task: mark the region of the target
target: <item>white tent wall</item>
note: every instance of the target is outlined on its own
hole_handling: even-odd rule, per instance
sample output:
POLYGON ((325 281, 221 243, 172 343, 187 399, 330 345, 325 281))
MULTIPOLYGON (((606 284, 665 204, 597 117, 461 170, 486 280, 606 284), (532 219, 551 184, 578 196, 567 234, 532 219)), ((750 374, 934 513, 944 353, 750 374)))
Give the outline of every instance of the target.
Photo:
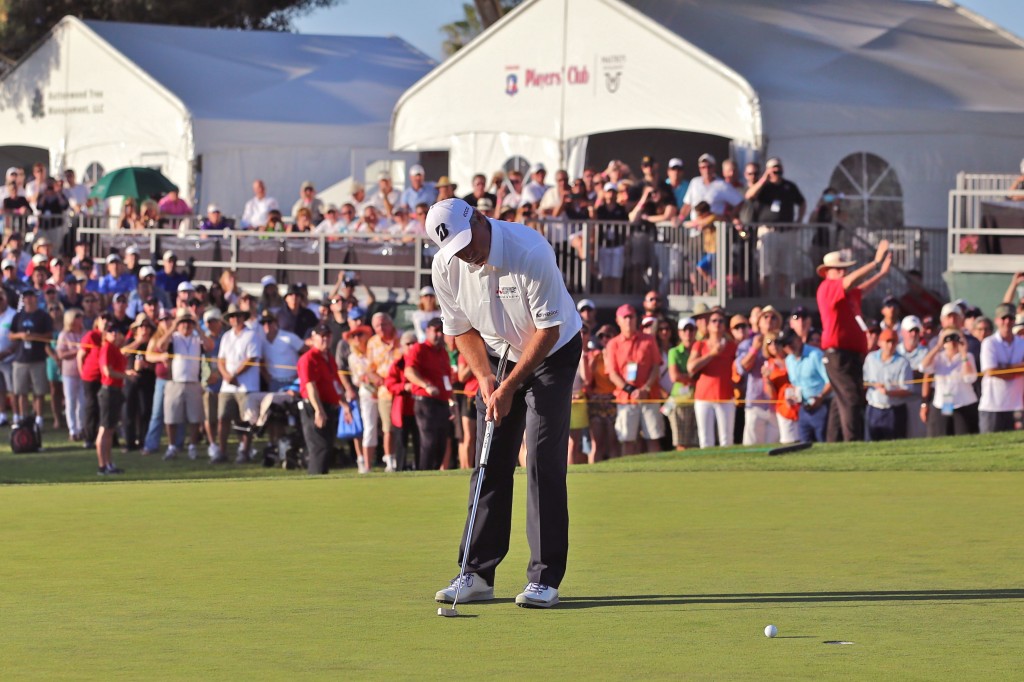
POLYGON ((468 183, 474 172, 490 172, 515 154, 554 167, 567 166, 578 174, 583 162, 579 139, 595 133, 638 128, 661 128, 704 132, 750 142, 758 138, 759 122, 756 99, 742 78, 637 12, 613 0, 531 0, 407 91, 397 104, 392 124, 392 149, 401 150, 449 149, 451 178, 460 184, 468 183), (669 106, 678 100, 681 81, 694 96, 685 98, 688 106, 669 106))
POLYGON ((191 135, 184 108, 176 98, 121 56, 76 18, 66 18, 57 25, 50 37, 29 54, 4 78, 0 92, 0 145, 28 145, 50 149, 51 172, 73 167, 81 178, 88 164, 99 162, 106 170, 129 165, 161 165, 163 173, 184 190, 188 189, 191 135))

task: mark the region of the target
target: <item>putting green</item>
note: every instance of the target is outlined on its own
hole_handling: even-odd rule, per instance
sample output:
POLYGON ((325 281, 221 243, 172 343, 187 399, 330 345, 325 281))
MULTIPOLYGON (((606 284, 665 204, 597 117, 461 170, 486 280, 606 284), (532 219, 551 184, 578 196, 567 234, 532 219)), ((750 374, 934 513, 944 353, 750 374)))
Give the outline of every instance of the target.
POLYGON ((701 458, 652 459, 663 470, 632 472, 596 467, 605 474, 569 476, 572 523, 570 563, 559 608, 547 611, 517 609, 510 601, 525 582, 524 483, 520 476, 511 554, 499 570, 496 603, 465 605, 458 620, 439 618, 431 595, 457 572, 456 551, 469 486, 465 475, 137 482, 4 487, 0 603, 4 679, 304 679, 538 678, 563 679, 1008 679, 1020 676, 1024 549, 1018 522, 1024 515, 1024 475, 1018 471, 779 471, 683 472, 701 458), (768 640, 761 631, 769 622, 779 626, 779 638, 768 640), (824 645, 825 640, 852 640, 849 646, 824 645))

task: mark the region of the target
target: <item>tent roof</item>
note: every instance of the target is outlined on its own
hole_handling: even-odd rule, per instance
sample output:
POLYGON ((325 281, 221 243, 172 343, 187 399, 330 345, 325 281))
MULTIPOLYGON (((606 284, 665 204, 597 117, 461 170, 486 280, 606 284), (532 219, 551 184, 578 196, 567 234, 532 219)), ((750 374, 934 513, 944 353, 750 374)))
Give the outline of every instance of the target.
POLYGON ((743 76, 763 101, 816 102, 908 109, 932 109, 974 111, 1024 111, 1024 42, 946 0, 730 0, 721 3, 702 0, 621 0, 743 76))
POLYGON ((390 120, 392 110, 401 93, 434 67, 435 62, 398 37, 322 36, 263 31, 249 31, 93 21, 84 24, 182 101, 195 119, 241 120, 334 125, 378 124, 390 120))

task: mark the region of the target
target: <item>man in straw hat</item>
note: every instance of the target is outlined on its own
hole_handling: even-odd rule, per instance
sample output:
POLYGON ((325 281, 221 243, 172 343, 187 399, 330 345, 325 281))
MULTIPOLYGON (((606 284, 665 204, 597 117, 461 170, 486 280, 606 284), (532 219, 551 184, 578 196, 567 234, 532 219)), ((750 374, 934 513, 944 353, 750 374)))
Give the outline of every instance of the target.
POLYGON ((176 313, 174 332, 161 338, 157 345, 157 352, 170 352, 170 380, 165 387, 163 405, 153 409, 164 409, 164 421, 167 431, 169 444, 163 459, 168 460, 176 457, 177 449, 174 443, 174 435, 179 424, 186 424, 189 438, 188 457, 194 461, 198 455, 199 427, 203 420, 202 388, 200 381, 202 353, 212 347, 212 341, 203 332, 189 308, 179 308, 176 313))
MULTIPOLYGON (((225 315, 231 328, 221 338, 221 344, 218 355, 218 370, 222 378, 222 382, 218 399, 218 411, 220 419, 219 443, 211 462, 223 461, 232 422, 243 420, 248 392, 259 392, 259 365, 262 356, 259 338, 246 325, 248 314, 232 304, 225 315)), ((249 435, 241 435, 236 463, 249 462, 249 435)))
POLYGON ((840 251, 827 253, 816 271, 823 280, 817 291, 817 301, 822 321, 822 349, 825 353, 825 366, 835 397, 828 417, 827 438, 828 442, 862 440, 864 435, 864 421, 863 362, 867 352, 866 325, 861 315, 862 296, 876 285, 889 271, 892 259, 888 240, 881 239, 877 247, 874 260, 854 270, 856 263, 848 251, 840 251))

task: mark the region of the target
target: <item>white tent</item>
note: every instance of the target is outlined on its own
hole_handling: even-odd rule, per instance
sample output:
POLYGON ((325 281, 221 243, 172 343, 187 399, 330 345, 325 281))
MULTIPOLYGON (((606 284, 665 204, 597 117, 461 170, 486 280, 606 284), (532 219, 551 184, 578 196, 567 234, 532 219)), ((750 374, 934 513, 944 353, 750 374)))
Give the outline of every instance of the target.
POLYGON ((157 166, 189 196, 218 203, 226 213, 240 213, 255 178, 262 178, 287 213, 305 179, 322 188, 361 169, 352 169, 352 159, 370 160, 387 157, 389 119, 398 96, 436 63, 399 38, 322 36, 86 21, 65 17, 42 42, 0 80, 0 145, 25 145, 48 149, 52 168, 73 167, 81 176, 93 163, 109 169, 127 165, 157 166))
MULTIPOLYGON (((590 135, 615 131, 664 129, 716 135, 728 140, 740 161, 752 154, 783 157, 787 176, 801 186, 810 202, 837 176, 865 200, 902 201, 905 225, 945 225, 948 199, 957 170, 1015 169, 1024 150, 1024 43, 946 0, 529 0, 407 91, 396 106, 391 133, 392 149, 404 151, 449 150, 450 176, 464 184, 474 172, 494 170, 515 156, 581 172, 590 135)), ((665 161, 674 150, 657 150, 665 161)))

